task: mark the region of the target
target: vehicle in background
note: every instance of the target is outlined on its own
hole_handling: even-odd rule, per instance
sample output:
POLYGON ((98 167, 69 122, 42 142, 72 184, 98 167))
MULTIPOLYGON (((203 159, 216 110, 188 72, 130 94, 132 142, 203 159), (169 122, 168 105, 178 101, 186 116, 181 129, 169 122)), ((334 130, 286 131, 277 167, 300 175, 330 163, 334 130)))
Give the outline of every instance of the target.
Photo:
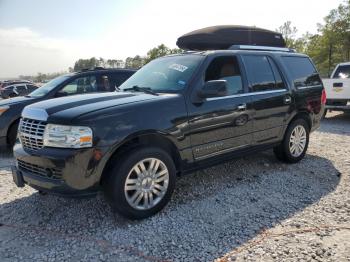
POLYGON ((60 76, 54 79, 30 93, 29 95, 7 99, 0 101, 0 145, 13 145, 17 136, 17 132, 19 121, 23 108, 28 105, 41 101, 58 97, 62 97, 83 94, 101 92, 110 92, 114 91, 126 80, 133 74, 137 71, 136 70, 128 69, 107 69, 97 68, 99 69, 85 70, 60 76))
POLYGON ((146 218, 160 211, 169 201, 175 187, 177 176, 220 163, 241 155, 273 148, 278 160, 295 164, 305 156, 309 141, 309 134, 320 126, 325 100, 323 84, 310 58, 306 55, 295 53, 291 49, 260 46, 233 46, 227 50, 190 52, 159 58, 148 63, 120 86, 120 91, 106 95, 98 94, 71 97, 66 99, 59 98, 30 105, 23 110, 19 131, 19 139, 13 148, 17 166, 13 168, 13 179, 17 186, 22 187, 26 184, 42 192, 65 195, 88 195, 103 190, 115 211, 129 218, 136 219, 146 218))
POLYGON ((345 63, 341 63, 337 65, 331 75, 330 79, 322 79, 325 89, 327 98, 325 114, 326 114, 327 110, 338 111, 350 111, 350 61, 345 63))
POLYGON ((4 80, 6 81, 1 81, 0 84, 0 91, 3 87, 4 88, 7 86, 17 84, 33 84, 33 82, 26 80, 4 80))
POLYGON ((35 90, 39 87, 34 84, 30 83, 19 83, 21 84, 16 84, 8 85, 3 88, 0 88, 0 97, 4 99, 10 98, 18 96, 22 96, 27 95, 35 90))

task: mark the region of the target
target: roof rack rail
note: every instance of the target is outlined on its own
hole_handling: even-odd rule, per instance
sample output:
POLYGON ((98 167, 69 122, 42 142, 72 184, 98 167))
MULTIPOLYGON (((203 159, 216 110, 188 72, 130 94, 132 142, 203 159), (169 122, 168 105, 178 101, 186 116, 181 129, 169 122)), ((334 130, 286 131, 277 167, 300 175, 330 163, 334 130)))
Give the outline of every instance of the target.
POLYGON ((84 72, 98 70, 106 70, 106 68, 98 66, 97 67, 89 68, 84 68, 78 71, 79 72, 84 72))
POLYGON ((263 46, 247 45, 233 45, 228 48, 230 50, 250 50, 267 51, 271 51, 288 52, 295 52, 295 49, 280 47, 263 46))
POLYGON ((100 66, 96 66, 98 67, 94 67, 93 70, 105 70, 105 68, 100 66))

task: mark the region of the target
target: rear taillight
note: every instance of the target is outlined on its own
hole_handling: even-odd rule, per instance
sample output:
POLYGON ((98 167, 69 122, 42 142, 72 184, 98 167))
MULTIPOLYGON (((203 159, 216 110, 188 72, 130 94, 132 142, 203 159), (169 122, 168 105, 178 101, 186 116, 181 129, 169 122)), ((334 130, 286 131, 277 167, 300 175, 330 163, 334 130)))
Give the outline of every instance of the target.
POLYGON ((326 99, 327 101, 325 89, 323 89, 322 92, 321 98, 321 102, 324 106, 326 103, 326 99))

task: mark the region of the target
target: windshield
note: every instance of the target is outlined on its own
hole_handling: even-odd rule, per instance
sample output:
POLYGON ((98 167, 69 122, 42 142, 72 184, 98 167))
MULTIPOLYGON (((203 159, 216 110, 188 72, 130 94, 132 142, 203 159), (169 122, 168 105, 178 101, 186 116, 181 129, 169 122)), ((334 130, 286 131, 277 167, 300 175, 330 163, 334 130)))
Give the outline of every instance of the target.
POLYGON ((40 97, 44 96, 60 84, 69 78, 71 76, 64 75, 66 76, 60 76, 55 78, 39 88, 29 94, 30 97, 40 97))
POLYGON ((147 64, 138 71, 119 87, 122 90, 127 89, 131 89, 135 86, 141 88, 148 88, 155 92, 177 92, 182 90, 185 86, 191 77, 193 73, 203 59, 203 56, 197 55, 181 55, 177 56, 172 56, 160 58, 154 60, 147 64))
POLYGON ((340 78, 344 79, 346 78, 350 78, 350 65, 342 65, 344 66, 339 66, 334 75, 334 78, 340 78))

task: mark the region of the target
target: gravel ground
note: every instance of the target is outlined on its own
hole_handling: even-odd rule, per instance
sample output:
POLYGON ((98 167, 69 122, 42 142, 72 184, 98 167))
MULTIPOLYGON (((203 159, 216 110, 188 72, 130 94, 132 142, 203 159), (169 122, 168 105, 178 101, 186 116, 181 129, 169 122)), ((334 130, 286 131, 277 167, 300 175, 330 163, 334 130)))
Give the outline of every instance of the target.
POLYGON ((28 187, 21 189, 16 188, 11 180, 8 165, 14 162, 10 153, 2 149, 0 159, 0 261, 194 261, 350 261, 350 115, 332 113, 324 120, 320 129, 311 136, 310 146, 306 158, 298 164, 290 165, 282 164, 275 159, 272 152, 268 151, 239 159, 180 178, 173 199, 164 211, 153 217, 142 221, 129 221, 112 214, 102 195, 89 199, 66 199, 48 195, 43 196, 28 187))

